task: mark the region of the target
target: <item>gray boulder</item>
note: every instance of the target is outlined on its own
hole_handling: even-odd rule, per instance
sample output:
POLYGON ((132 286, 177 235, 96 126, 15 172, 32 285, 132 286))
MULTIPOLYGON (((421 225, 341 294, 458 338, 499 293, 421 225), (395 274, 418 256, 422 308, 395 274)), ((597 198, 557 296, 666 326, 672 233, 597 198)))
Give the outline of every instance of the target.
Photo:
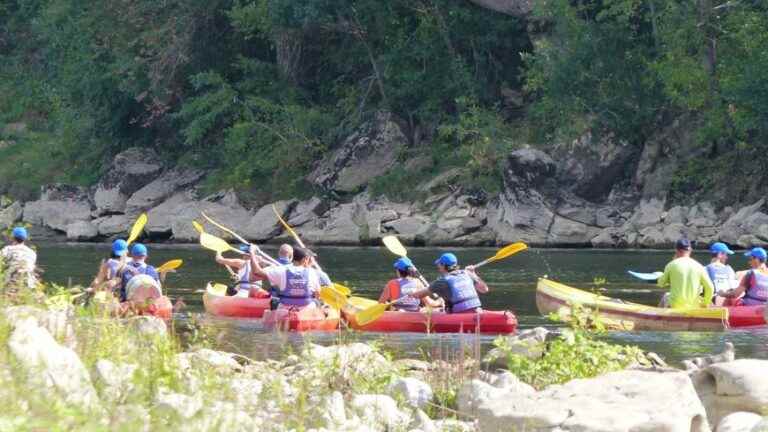
POLYGON ((75 241, 87 241, 95 239, 99 233, 97 228, 91 221, 77 221, 68 225, 66 229, 66 235, 68 240, 75 241))
POLYGON ((151 316, 138 316, 126 319, 126 325, 133 329, 136 333, 145 337, 145 338, 160 337, 167 337, 168 333, 167 325, 162 319, 151 316))
POLYGON ((108 216, 104 216, 93 220, 91 223, 96 226, 98 235, 106 237, 112 237, 121 235, 126 236, 132 226, 134 221, 131 217, 124 215, 112 215, 108 216))
POLYGON ((262 206, 250 220, 241 233, 245 237, 250 240, 261 241, 269 240, 280 234, 283 230, 283 228, 274 212, 273 205, 282 218, 285 219, 295 204, 295 200, 288 201, 280 201, 262 206))
POLYGON ((105 402, 111 404, 119 404, 125 401, 135 389, 133 378, 138 366, 131 364, 116 364, 108 360, 99 359, 94 366, 92 375, 94 382, 100 390, 100 395, 105 402))
POLYGON ((97 186, 94 195, 94 200, 97 216, 125 212, 127 199, 134 193, 153 180, 159 175, 163 168, 158 156, 152 149, 142 148, 130 148, 116 155, 110 167, 97 186))
POLYGON ((57 184, 43 187, 40 200, 26 203, 23 213, 23 219, 31 224, 47 227, 60 232, 66 232, 69 225, 75 222, 91 220, 91 205, 88 199, 87 189, 57 184))
POLYGON ((701 400, 706 408, 711 424, 717 424, 726 416, 732 413, 744 411, 756 413, 763 413, 768 403, 768 360, 740 359, 733 361, 713 364, 692 374, 692 379, 701 400))
POLYGON ((126 212, 130 214, 135 214, 153 207, 169 197, 176 191, 188 188, 194 185, 203 178, 205 174, 203 171, 194 169, 174 168, 162 174, 161 176, 134 192, 126 202, 126 212))
POLYGON ((574 246, 589 245, 593 239, 601 232, 600 228, 582 223, 574 220, 564 218, 559 216, 555 216, 552 225, 549 229, 547 240, 547 244, 552 245, 574 246))
POLYGON ((411 244, 417 237, 422 236, 429 230, 432 225, 432 223, 428 217, 421 215, 414 215, 401 218, 388 222, 382 224, 382 229, 389 234, 397 235, 400 240, 411 244))
POLYGON ((7 207, 3 208, 0 212, 0 229, 6 229, 12 226, 22 218, 23 212, 23 207, 20 202, 16 201, 7 207))
POLYGON ((318 220, 313 223, 308 223, 296 229, 299 234, 305 243, 324 244, 358 245, 361 237, 361 230, 360 211, 357 203, 353 202, 340 205, 331 209, 325 218, 318 220))
POLYGON ((340 147, 323 160, 320 164, 306 179, 322 188, 343 193, 352 193, 360 190, 371 181, 377 177, 385 174, 395 167, 399 153, 407 144, 408 140, 396 122, 393 114, 385 112, 379 112, 375 118, 345 140, 340 147))
POLYGON ((312 197, 310 199, 297 203, 290 215, 288 222, 292 227, 295 227, 303 225, 318 218, 327 212, 329 208, 328 203, 317 197, 312 197))
POLYGON ((621 431, 653 432, 662 430, 672 432, 704 432, 710 430, 705 411, 688 376, 682 372, 663 373, 640 371, 623 371, 610 373, 591 379, 576 379, 562 385, 555 385, 538 392, 498 389, 475 380, 466 383, 461 389, 459 395, 459 412, 477 415, 480 430, 509 430, 546 431, 552 430, 606 432, 621 431))
POLYGON ((65 402, 81 407, 86 410, 97 410, 100 406, 99 398, 91 382, 89 374, 77 354, 72 350, 58 344, 47 330, 39 325, 36 319, 30 317, 17 322, 8 342, 8 346, 18 365, 25 372, 27 377, 33 384, 53 389, 65 402))
POLYGON ((422 408, 426 407, 428 403, 432 401, 434 394, 430 385, 420 380, 413 378, 398 378, 391 383, 388 388, 388 392, 395 397, 405 402, 410 406, 414 408, 422 408))
POLYGON ((378 430, 398 430, 403 428, 409 424, 410 420, 410 416, 406 413, 399 410, 395 401, 390 397, 386 395, 366 394, 361 394, 353 397, 350 403, 350 407, 361 419, 364 423, 378 430))
POLYGON ((655 226, 661 223, 665 204, 664 200, 654 198, 641 200, 635 212, 627 223, 636 230, 641 230, 647 227, 655 226))
POLYGON ((762 416, 751 412, 735 412, 724 417, 717 425, 716 432, 751 432, 762 420, 762 416))

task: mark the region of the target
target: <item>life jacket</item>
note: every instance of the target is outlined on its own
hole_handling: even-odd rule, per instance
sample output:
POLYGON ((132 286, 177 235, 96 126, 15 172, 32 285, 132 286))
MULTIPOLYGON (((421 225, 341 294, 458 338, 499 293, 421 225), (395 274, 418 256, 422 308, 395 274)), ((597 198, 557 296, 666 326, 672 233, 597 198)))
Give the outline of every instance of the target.
POLYGON ((420 308, 420 299, 407 296, 417 291, 419 287, 415 280, 407 278, 399 278, 394 280, 395 283, 391 284, 390 295, 390 299, 395 299, 399 300, 395 303, 395 307, 399 310, 418 312, 420 308))
POLYGON ((251 278, 251 265, 250 261, 246 260, 244 265, 238 271, 236 284, 238 289, 245 290, 249 290, 256 285, 251 278))
POLYGON ((142 262, 130 261, 132 262, 127 263, 122 274, 122 282, 120 288, 120 301, 122 302, 126 301, 127 297, 126 287, 128 283, 134 276, 142 274, 147 275, 159 282, 159 277, 154 267, 142 262))
POLYGON ((717 263, 711 263, 705 267, 715 289, 715 293, 722 293, 734 288, 735 278, 735 274, 730 266, 717 263))
POLYGON ((281 304, 289 306, 296 306, 301 307, 309 305, 313 302, 313 294, 309 286, 312 269, 302 267, 290 266, 283 267, 286 273, 286 286, 278 292, 279 299, 281 304))
POLYGON ((109 258, 106 262, 107 270, 107 279, 113 279, 121 275, 117 274, 121 269, 121 264, 122 266, 121 260, 113 258, 109 258))
POLYGON ((282 265, 287 265, 291 264, 291 260, 285 257, 278 257, 277 261, 282 265))
POLYGON ((457 313, 475 309, 482 306, 474 286, 474 280, 462 270, 460 270, 444 275, 443 278, 448 285, 450 289, 449 308, 452 313, 457 313))
POLYGON ((748 287, 742 300, 744 305, 757 305, 766 304, 768 301, 768 275, 761 272, 750 270, 746 276, 748 283, 748 287))

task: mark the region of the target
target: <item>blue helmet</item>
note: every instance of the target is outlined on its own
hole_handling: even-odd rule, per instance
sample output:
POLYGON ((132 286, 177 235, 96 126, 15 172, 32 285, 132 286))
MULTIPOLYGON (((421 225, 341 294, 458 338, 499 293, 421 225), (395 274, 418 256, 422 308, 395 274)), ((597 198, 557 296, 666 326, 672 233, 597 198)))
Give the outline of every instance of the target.
POLYGON ((443 253, 435 262, 436 266, 438 264, 446 266, 454 266, 458 264, 458 261, 456 256, 452 253, 443 253))
POLYGON ((115 256, 125 256, 128 251, 128 245, 126 241, 122 239, 116 239, 112 244, 111 248, 112 252, 115 256))
POLYGON ((143 257, 147 256, 148 252, 148 250, 146 246, 140 243, 136 243, 132 246, 131 251, 131 256, 136 257, 143 257))
POLYGON ((25 227, 15 227, 12 231, 12 237, 17 240, 22 241, 26 240, 28 237, 28 233, 25 227))
POLYGON ((394 262, 394 266, 397 270, 406 271, 410 268, 414 266, 412 262, 409 258, 405 257, 401 257, 394 262))

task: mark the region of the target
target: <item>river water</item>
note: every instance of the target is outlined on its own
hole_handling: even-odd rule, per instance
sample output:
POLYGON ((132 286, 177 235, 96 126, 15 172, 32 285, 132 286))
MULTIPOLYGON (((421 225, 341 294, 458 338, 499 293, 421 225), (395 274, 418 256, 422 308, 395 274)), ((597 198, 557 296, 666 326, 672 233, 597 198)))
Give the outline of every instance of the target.
MULTIPOLYGON (((672 253, 660 251, 533 249, 522 252, 503 261, 483 267, 479 272, 492 290, 482 298, 485 309, 510 309, 516 314, 521 329, 537 326, 558 327, 537 312, 535 301, 535 289, 537 278, 545 275, 553 279, 576 287, 589 288, 599 279, 604 279, 605 295, 648 304, 657 304, 662 293, 655 285, 637 281, 627 275, 626 270, 646 272, 662 270, 672 253)), ((285 350, 289 346, 295 347, 307 340, 320 343, 336 340, 378 340, 396 353, 413 356, 424 355, 450 357, 461 347, 471 347, 477 342, 474 335, 366 334, 345 331, 321 334, 290 335, 264 332, 258 320, 238 320, 214 318, 204 313, 201 291, 208 281, 228 282, 228 273, 213 262, 213 253, 194 245, 151 245, 149 262, 158 265, 172 258, 183 258, 184 266, 175 274, 169 275, 165 285, 166 292, 175 302, 180 296, 186 305, 183 311, 176 315, 177 325, 183 327, 190 322, 199 323, 204 330, 199 333, 211 338, 219 349, 236 352, 255 358, 265 358, 285 350)), ((634 344, 655 352, 673 363, 685 358, 720 350, 728 340, 736 346, 738 357, 768 358, 768 328, 711 333, 693 332, 614 332, 606 337, 613 342, 634 344)), ((334 280, 352 288, 355 295, 377 298, 385 282, 393 276, 392 264, 395 258, 384 248, 364 247, 323 247, 315 249, 324 268, 334 280)), ((44 270, 43 279, 60 284, 87 284, 93 276, 99 260, 108 253, 108 245, 78 244, 40 244, 38 248, 38 264, 44 270)), ((443 250, 426 248, 410 248, 409 255, 429 280, 437 276, 432 263, 443 250)), ((462 264, 476 263, 493 255, 496 249, 488 248, 454 249, 462 264)), ((737 254, 731 262, 736 270, 746 267, 746 260, 737 254)), ((487 350, 494 337, 481 337, 480 344, 487 350)), ((702 262, 708 259, 704 253, 695 257, 702 262)), ((276 255, 274 247, 264 247, 266 251, 276 255)))

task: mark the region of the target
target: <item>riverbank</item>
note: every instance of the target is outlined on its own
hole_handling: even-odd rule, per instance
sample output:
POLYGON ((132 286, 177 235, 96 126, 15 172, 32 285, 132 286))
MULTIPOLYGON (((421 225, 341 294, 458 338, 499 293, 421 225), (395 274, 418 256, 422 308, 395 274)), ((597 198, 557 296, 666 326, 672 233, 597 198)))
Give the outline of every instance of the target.
MULTIPOLYGON (((202 221, 202 211, 238 232, 248 240, 261 243, 274 243, 289 240, 275 213, 287 220, 307 243, 315 245, 378 245, 384 235, 397 235, 406 245, 429 246, 490 246, 522 241, 536 247, 668 248, 681 236, 691 239, 701 248, 716 240, 743 247, 768 244, 768 205, 765 200, 722 207, 708 201, 682 206, 664 197, 663 189, 639 189, 646 179, 624 191, 619 184, 607 196, 584 198, 586 184, 608 182, 600 176, 605 166, 620 164, 623 159, 595 161, 588 142, 578 142, 585 154, 572 150, 564 160, 556 160, 542 150, 527 148, 514 151, 507 156, 501 190, 492 193, 463 186, 464 170, 456 167, 404 186, 408 193, 392 195, 376 188, 376 182, 398 167, 395 159, 378 166, 381 151, 391 156, 398 144, 361 138, 329 153, 307 181, 307 194, 304 198, 269 202, 246 198, 232 190, 212 192, 206 188, 207 173, 196 169, 162 165, 150 150, 133 148, 117 155, 97 185, 87 188, 57 184, 43 186, 38 200, 26 202, 0 200, 0 228, 22 221, 45 229, 35 229, 34 235, 74 241, 102 241, 125 235, 139 213, 146 212, 150 218, 144 233, 151 242, 195 242, 198 234, 190 223, 194 220, 202 221), (582 174, 570 180, 573 169, 582 174)), ((651 155, 637 168, 639 176, 654 176, 644 166, 651 163, 651 155)), ((397 126, 386 118, 387 125, 384 129, 397 126)))
POLYGON ((408 431, 564 430, 599 431, 627 430, 650 431, 762 431, 757 424, 768 408, 768 360, 736 360, 732 345, 723 353, 682 362, 686 371, 669 367, 657 356, 634 347, 610 344, 595 339, 591 330, 576 326, 555 334, 538 327, 513 336, 497 338, 494 351, 483 357, 477 343, 462 344, 455 353, 396 358, 375 343, 350 342, 344 330, 324 345, 307 343, 295 350, 288 348, 274 359, 254 360, 242 355, 209 348, 217 335, 209 328, 190 322, 182 330, 151 317, 111 319, 90 308, 71 304, 71 295, 58 289, 56 301, 32 300, 13 305, 4 300, 0 311, 0 401, 6 409, 0 417, 0 430, 168 430, 285 431, 289 430, 408 431))

